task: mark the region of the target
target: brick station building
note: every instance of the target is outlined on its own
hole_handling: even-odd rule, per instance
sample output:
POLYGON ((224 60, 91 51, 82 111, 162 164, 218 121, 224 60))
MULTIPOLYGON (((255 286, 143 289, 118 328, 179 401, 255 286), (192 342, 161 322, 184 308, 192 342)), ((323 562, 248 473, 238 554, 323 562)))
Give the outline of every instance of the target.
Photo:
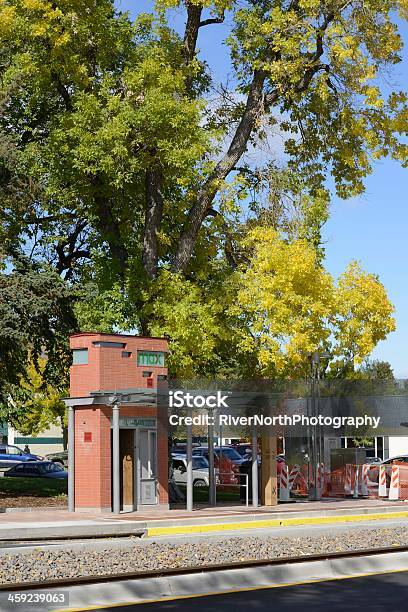
POLYGON ((79 511, 118 512, 122 510, 153 510, 168 507, 168 430, 167 410, 158 406, 158 388, 167 389, 167 369, 164 360, 169 347, 165 339, 113 334, 93 333, 79 333, 71 336, 70 345, 73 355, 73 364, 70 371, 70 398, 65 400, 68 407, 69 499, 69 510, 79 511))

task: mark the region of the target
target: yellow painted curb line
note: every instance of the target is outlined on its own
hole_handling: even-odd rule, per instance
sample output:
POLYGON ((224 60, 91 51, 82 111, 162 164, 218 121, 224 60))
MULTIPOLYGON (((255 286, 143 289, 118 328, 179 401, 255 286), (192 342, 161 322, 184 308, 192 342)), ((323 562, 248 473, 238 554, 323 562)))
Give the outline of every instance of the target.
POLYGON ((147 529, 147 537, 167 535, 180 535, 184 534, 214 532, 237 530, 252 529, 270 527, 276 527, 306 525, 322 525, 336 523, 342 523, 364 521, 369 521, 385 519, 408 518, 408 511, 403 511, 399 512, 381 513, 362 515, 344 515, 328 517, 312 517, 298 518, 276 519, 230 523, 195 525, 189 525, 162 527, 152 527, 147 529))

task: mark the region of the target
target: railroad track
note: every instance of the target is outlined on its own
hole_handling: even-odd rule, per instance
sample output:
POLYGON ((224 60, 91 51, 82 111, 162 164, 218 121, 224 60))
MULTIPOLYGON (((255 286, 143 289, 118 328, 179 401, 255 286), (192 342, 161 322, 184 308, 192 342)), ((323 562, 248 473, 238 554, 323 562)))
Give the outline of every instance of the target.
POLYGON ((34 582, 8 583, 0 584, 0 591, 9 591, 40 590, 54 588, 60 588, 113 581, 133 580, 160 577, 165 577, 206 573, 227 570, 240 569, 288 564, 293 565, 305 562, 322 561, 336 559, 364 557, 390 553, 408 552, 408 546, 392 546, 390 547, 362 549, 330 553, 306 555, 299 557, 289 557, 289 556, 258 560, 250 560, 219 564, 210 564, 190 567, 162 569, 158 570, 128 572, 117 574, 107 574, 91 576, 84 576, 34 582))

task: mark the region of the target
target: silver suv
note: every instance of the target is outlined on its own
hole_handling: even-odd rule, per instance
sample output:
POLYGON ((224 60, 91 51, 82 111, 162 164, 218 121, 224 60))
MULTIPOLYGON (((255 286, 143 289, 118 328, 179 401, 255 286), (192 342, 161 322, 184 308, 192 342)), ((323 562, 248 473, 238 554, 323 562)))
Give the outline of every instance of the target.
MULTIPOLYGON (((192 458, 193 476, 193 486, 200 487, 209 486, 209 465, 207 460, 203 457, 198 456, 192 458)), ((173 470, 173 478, 176 484, 186 484, 187 480, 187 460, 185 456, 173 456, 172 460, 173 470)))

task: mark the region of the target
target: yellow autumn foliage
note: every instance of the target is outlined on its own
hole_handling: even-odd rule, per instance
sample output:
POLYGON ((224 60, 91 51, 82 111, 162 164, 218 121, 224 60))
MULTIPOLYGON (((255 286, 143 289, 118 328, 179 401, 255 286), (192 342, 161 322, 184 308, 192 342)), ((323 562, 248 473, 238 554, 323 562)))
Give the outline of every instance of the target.
POLYGON ((250 232, 243 244, 250 254, 249 265, 245 264, 236 272, 237 300, 229 308, 230 313, 245 320, 248 332, 242 331, 240 349, 257 354, 260 368, 263 374, 282 376, 302 374, 307 364, 307 355, 314 351, 323 349, 330 352, 335 361, 359 363, 370 354, 376 344, 394 330, 393 308, 382 285, 374 275, 365 273, 356 262, 352 262, 337 282, 319 263, 314 249, 305 240, 285 241, 273 228, 259 227, 250 232))

